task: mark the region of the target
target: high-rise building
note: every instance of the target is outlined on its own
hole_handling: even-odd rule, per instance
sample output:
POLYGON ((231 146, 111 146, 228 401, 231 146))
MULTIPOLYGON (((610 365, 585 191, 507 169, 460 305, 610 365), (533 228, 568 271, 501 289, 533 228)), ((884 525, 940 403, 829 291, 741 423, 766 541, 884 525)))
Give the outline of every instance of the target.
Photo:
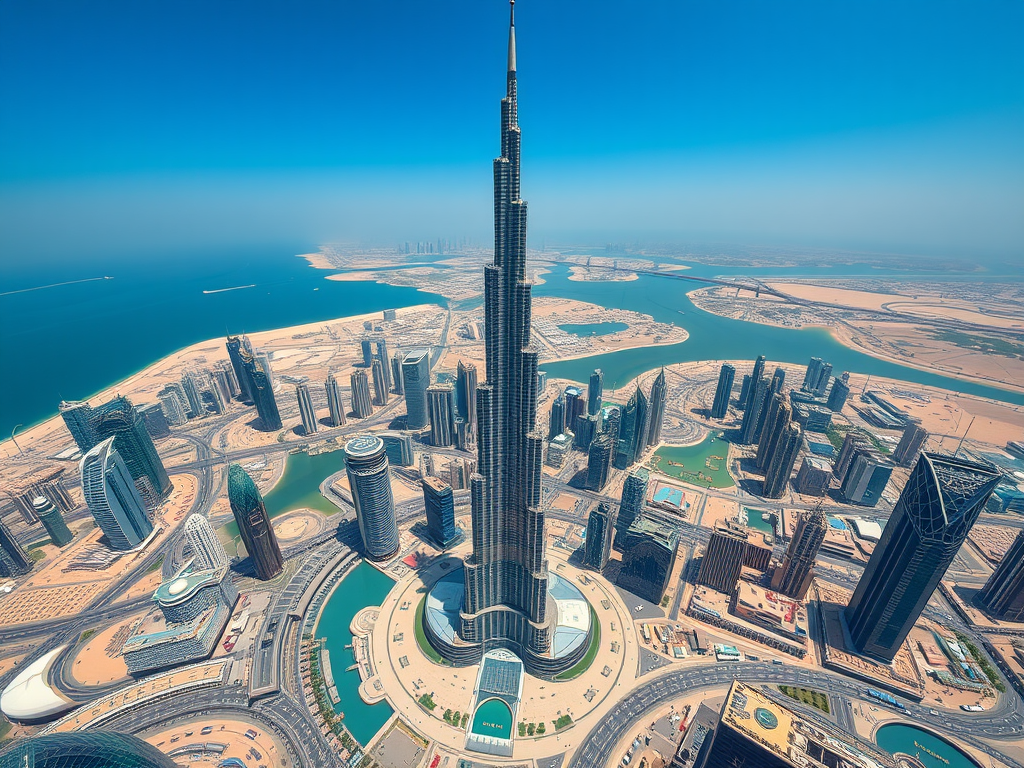
POLYGON ((363 366, 368 369, 372 366, 372 361, 374 356, 373 351, 373 343, 371 339, 364 339, 360 341, 362 360, 363 366))
POLYGON ((232 336, 228 335, 226 345, 229 359, 237 381, 241 400, 247 402, 253 402, 252 388, 249 371, 243 359, 243 352, 248 357, 253 357, 253 349, 247 336, 232 336))
POLYGON ((46 496, 38 496, 33 501, 33 505, 36 515, 48 534, 52 543, 59 547, 64 547, 73 540, 73 535, 67 525, 59 509, 46 496))
POLYGON ((1001 477, 994 467, 937 454, 922 453, 911 473, 845 611, 845 616, 854 645, 861 653, 888 663, 892 661, 963 543, 1001 477))
POLYGON ((600 421, 602 434, 607 434, 612 441, 613 446, 617 444, 621 419, 621 409, 617 406, 607 406, 601 409, 601 417, 600 421))
POLYGON ((240 353, 244 368, 247 372, 251 398, 255 405, 261 422, 261 431, 275 431, 282 428, 282 423, 275 397, 271 372, 268 358, 259 354, 254 355, 243 350, 240 353))
POLYGON ((368 377, 365 370, 355 370, 350 377, 351 395, 353 415, 360 419, 369 417, 373 412, 372 398, 371 397, 368 377))
POLYGON ((750 384, 744 406, 744 410, 750 407, 752 397, 753 397, 756 385, 764 375, 764 371, 766 359, 764 355, 760 355, 756 360, 754 366, 750 379, 750 384))
POLYGON ((783 496, 792 473, 803 441, 803 431, 797 423, 790 423, 784 429, 772 456, 771 462, 766 471, 762 495, 767 498, 777 499, 783 496))
POLYGON ((619 438, 617 442, 614 460, 614 467, 621 469, 627 469, 640 459, 646 446, 646 440, 649 408, 647 398, 638 386, 621 412, 619 426, 619 438))
POLYGON ((549 421, 548 438, 551 439, 565 432, 566 427, 569 426, 566 421, 566 405, 564 396, 561 394, 552 401, 549 421))
POLYGON ((385 374, 385 368, 381 360, 375 357, 371 367, 371 373, 373 388, 373 404, 379 406, 383 406, 387 404, 389 399, 389 388, 385 374))
POLYGON ((849 372, 844 372, 841 377, 834 379, 828 397, 826 407, 830 410, 835 413, 841 412, 850 394, 849 377, 849 372))
POLYGON ((777 367, 772 377, 771 384, 771 393, 777 393, 783 390, 785 383, 785 370, 781 367, 777 367))
POLYGON ((328 374, 325 385, 330 416, 330 422, 332 427, 338 427, 346 424, 345 408, 343 402, 340 386, 333 372, 328 374))
POLYGON ((402 364, 402 372, 405 395, 407 415, 407 428, 415 430, 422 429, 427 426, 428 419, 427 389, 430 384, 430 363, 428 350, 420 350, 409 353, 405 358, 402 364))
POLYGON ((599 572, 603 570, 607 564, 610 555, 615 524, 615 513, 607 503, 601 502, 595 509, 591 510, 588 518, 586 536, 583 548, 582 564, 586 567, 599 572))
POLYGON ((813 570, 818 552, 827 532, 828 524, 826 516, 820 507, 809 515, 800 518, 783 560, 774 573, 771 586, 775 590, 796 600, 803 600, 813 578, 813 570))
POLYGON ((305 435, 315 434, 318 430, 318 425, 314 406, 308 384, 304 382, 297 385, 296 392, 302 426, 305 435))
POLYGON ((587 488, 596 492, 602 491, 607 483, 611 466, 612 454, 612 442, 608 435, 600 435, 592 440, 588 450, 587 477, 587 488))
POLYGON ((346 466, 353 502, 362 539, 367 556, 375 560, 384 560, 397 554, 399 550, 399 537, 387 455, 383 441, 376 436, 365 435, 353 438, 347 442, 344 449, 346 466))
POLYGON ((740 396, 739 401, 739 410, 745 411, 747 406, 748 399, 749 401, 751 385, 753 380, 749 374, 745 374, 742 379, 740 396))
POLYGON ((624 537, 625 533, 632 524, 646 509, 646 502, 649 483, 649 472, 642 467, 629 473, 624 481, 616 523, 616 530, 615 547, 618 552, 622 550, 620 539, 624 537))
POLYGON ((639 517, 629 528, 626 535, 626 546, 623 553, 622 564, 616 583, 619 587, 655 604, 660 604, 668 587, 675 562, 679 539, 679 530, 645 517, 639 517))
POLYGON ((772 458, 784 431, 791 421, 791 409, 788 398, 785 393, 779 392, 772 395, 765 411, 764 425, 761 432, 756 454, 756 467, 763 472, 770 466, 772 458))
POLYGON ((667 401, 667 386, 664 367, 662 368, 651 387, 646 446, 655 446, 661 442, 661 433, 667 401))
POLYGON ((422 480, 422 484, 428 532, 433 539, 442 549, 446 549, 459 539, 459 529, 455 526, 454 497, 452 486, 435 477, 427 477, 422 480))
POLYGON ((273 578, 283 571, 284 559, 261 494, 253 480, 238 463, 234 463, 229 466, 228 479, 228 493, 230 505, 237 525, 242 542, 254 568, 257 578, 265 581, 273 578))
POLYGON ((813 393, 820 396, 826 391, 831 373, 832 367, 831 363, 824 362, 820 357, 812 357, 807 367, 804 380, 801 388, 803 391, 813 393))
POLYGON ((476 413, 475 400, 478 381, 476 366, 471 363, 467 365, 460 360, 457 366, 456 389, 456 403, 458 415, 468 426, 471 432, 476 422, 476 413))
POLYGON ((735 376, 735 367, 729 363, 725 363, 721 367, 717 386, 711 411, 711 418, 721 420, 727 415, 735 376))
POLYGON ((181 387, 184 392, 188 406, 188 414, 189 418, 199 418, 205 415, 205 410, 203 406, 202 399, 199 389, 200 383, 199 377, 195 371, 188 370, 184 372, 180 380, 181 387))
POLYGON ((216 364, 215 373, 219 383, 223 389, 223 395, 226 402, 240 395, 240 389, 238 379, 233 366, 230 360, 225 361, 221 360, 216 364))
POLYGON ((713 532, 706 547, 696 580, 697 584, 703 585, 722 593, 731 594, 735 588, 743 568, 747 545, 747 534, 736 527, 718 526, 713 532))
POLYGON ((977 602, 994 618, 1001 621, 1018 622, 1024 619, 1024 529, 1018 534, 995 570, 977 596, 977 602))
POLYGON ((587 413, 590 415, 597 415, 601 410, 603 403, 603 373, 601 369, 595 369, 590 377, 587 393, 587 413))
POLYGON ((545 464, 559 470, 563 465, 572 447, 573 441, 572 432, 558 434, 548 442, 545 464))
POLYGON ((391 391, 393 387, 391 361, 388 352, 386 339, 380 338, 375 341, 375 349, 374 358, 380 362, 381 366, 381 374, 383 379, 385 394, 391 391))
POLYGON ((203 514, 193 513, 185 521, 183 528, 184 537, 190 548, 193 558, 193 571, 212 570, 229 565, 230 561, 223 546, 209 521, 203 514))
POLYGON ((170 430, 169 425, 161 405, 157 403, 149 403, 138 406, 138 411, 144 422, 148 433, 152 439, 160 439, 170 436, 170 430))
POLYGON ((928 437, 928 432, 918 424, 911 423, 907 425, 900 440, 895 449, 893 456, 894 461, 900 466, 909 467, 915 462, 928 437))
POLYGON ((827 432, 831 424, 832 411, 825 407, 815 404, 799 403, 793 406, 793 417, 805 431, 823 434, 827 432))
POLYGON ((564 389, 566 427, 572 428, 575 424, 578 417, 586 413, 587 404, 582 388, 571 384, 564 389))
POLYGON ((795 482, 796 491, 802 495, 823 496, 827 493, 831 485, 832 473, 830 465, 822 458, 811 456, 805 456, 795 482))
POLYGON ((402 365, 402 359, 399 353, 395 353, 391 360, 392 380, 395 393, 400 396, 404 396, 405 392, 402 365))
POLYGON ((431 445, 442 447, 453 445, 455 438, 455 425, 454 421, 455 409, 455 389, 450 383, 434 383, 427 388, 429 420, 431 428, 431 445))
POLYGON ((32 561, 19 543, 14 535, 4 522, 0 519, 0 576, 7 578, 26 574, 32 569, 32 561))
POLYGON ((17 739, 0 752, 0 768, 178 768, 179 764, 140 738, 129 734, 100 730, 62 732, 17 739))
POLYGON ((187 417, 186 406, 176 390, 170 386, 166 386, 158 392, 157 396, 162 410, 166 419, 170 425, 177 426, 181 426, 187 422, 187 417))
POLYGON ((153 531, 153 526, 146 513, 145 505, 126 464, 116 447, 116 438, 109 437, 87 452, 80 462, 80 470, 85 501, 97 525, 103 532, 111 548, 118 550, 129 550, 141 544, 153 531))
POLYGON ((765 375, 751 381, 751 391, 744 414, 740 432, 740 444, 748 445, 756 441, 757 427, 761 423, 762 410, 767 407, 770 388, 770 381, 765 375))
POLYGON ((598 431, 598 417, 585 414, 581 414, 577 418, 575 423, 572 428, 574 433, 574 442, 577 449, 583 451, 588 451, 593 440, 598 431))
POLYGON ((376 434, 383 441, 390 464, 405 467, 415 464, 413 442, 411 435, 400 432, 385 432, 376 434))
POLYGON ((858 431, 852 430, 846 433, 838 455, 834 464, 834 474, 838 481, 842 483, 858 450, 869 449, 870 445, 866 435, 858 431))
POLYGON ((874 507, 880 498, 892 474, 894 464, 872 450, 858 450, 855 455, 841 487, 841 494, 851 503, 874 507))

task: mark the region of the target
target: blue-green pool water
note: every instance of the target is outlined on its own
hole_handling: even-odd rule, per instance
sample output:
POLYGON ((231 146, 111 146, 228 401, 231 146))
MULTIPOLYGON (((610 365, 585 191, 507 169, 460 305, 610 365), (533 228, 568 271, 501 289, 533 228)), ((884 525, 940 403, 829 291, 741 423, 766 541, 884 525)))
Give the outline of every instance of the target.
POLYGON ((354 662, 353 651, 345 646, 353 643, 349 627, 356 614, 365 607, 382 604, 395 582, 367 563, 361 561, 339 584, 323 608, 316 631, 316 638, 326 638, 326 646, 330 654, 332 671, 340 699, 334 711, 344 712, 344 725, 361 745, 366 745, 391 716, 394 710, 385 702, 367 706, 357 693, 361 681, 357 670, 346 671, 354 662))
POLYGON ((507 739, 511 738, 512 730, 512 713, 507 704, 499 699, 489 699, 478 706, 472 722, 471 730, 474 734, 507 739))
POLYGON ((881 726, 875 735, 876 743, 883 749, 892 754, 899 752, 916 757, 928 768, 978 768, 977 764, 952 744, 928 732, 914 726, 900 723, 895 723, 881 726))
POLYGON ((692 446, 663 446, 656 451, 652 464, 660 472, 692 484, 720 488, 732 487, 734 482, 727 469, 728 443, 722 436, 722 432, 712 432, 702 442, 692 446))
POLYGON ((599 336, 608 335, 626 330, 630 327, 626 323, 618 322, 602 322, 598 323, 578 324, 562 324, 557 327, 568 333, 580 336, 599 336))

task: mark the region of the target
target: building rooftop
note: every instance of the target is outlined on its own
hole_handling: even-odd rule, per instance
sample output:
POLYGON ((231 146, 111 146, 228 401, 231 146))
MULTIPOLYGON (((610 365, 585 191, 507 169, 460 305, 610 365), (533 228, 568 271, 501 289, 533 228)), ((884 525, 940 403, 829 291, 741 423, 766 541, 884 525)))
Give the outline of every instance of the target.
POLYGON ((48 679, 50 668, 57 657, 65 650, 66 646, 60 646, 37 659, 21 671, 4 690, 0 698, 0 709, 10 720, 25 721, 39 720, 61 713, 78 705, 63 697, 49 685, 48 679))
POLYGON ((179 574, 175 577, 161 583, 153 595, 154 600, 162 605, 172 605, 179 604, 191 598, 201 589, 207 586, 219 584, 226 574, 229 567, 223 566, 217 569, 199 571, 187 574, 179 574))
POLYGON ((383 449, 383 443, 381 439, 373 435, 363 435, 354 438, 348 441, 345 446, 345 453, 350 456, 357 457, 369 456, 383 449))

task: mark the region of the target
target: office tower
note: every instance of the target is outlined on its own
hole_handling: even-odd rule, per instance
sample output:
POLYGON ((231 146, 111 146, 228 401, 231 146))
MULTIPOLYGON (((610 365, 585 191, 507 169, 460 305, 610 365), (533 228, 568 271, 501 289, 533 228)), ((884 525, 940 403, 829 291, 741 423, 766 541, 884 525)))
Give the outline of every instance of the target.
POLYGON ((843 373, 841 377, 834 379, 827 400, 826 407, 831 411, 835 413, 841 412, 850 394, 849 377, 849 373, 843 373))
POLYGON ((587 393, 587 413, 590 415, 597 415, 601 409, 603 402, 603 373, 601 369, 595 369, 590 378, 587 393))
POLYGON ((567 426, 566 417, 566 405, 564 396, 560 394, 552 403, 550 413, 548 433, 548 438, 552 439, 558 435, 563 434, 567 426))
POLYGON ((371 368, 372 381, 373 385, 373 404, 379 406, 383 406, 388 403, 389 395, 389 388, 386 379, 384 365, 379 359, 374 358, 371 368))
POLYGON ((801 390, 819 395, 824 393, 828 386, 832 365, 817 357, 812 357, 807 367, 801 390))
POLYGON ((650 402, 645 446, 654 446, 661 442, 661 434, 667 402, 667 387, 664 368, 662 368, 651 387, 650 402))
POLYGON ((302 383, 296 386, 296 393, 302 426, 305 435, 315 434, 318 430, 318 425, 309 387, 307 383, 302 383))
POLYGON ((697 576, 696 583, 730 595, 735 588, 743 568, 747 545, 747 534, 737 528, 718 526, 712 534, 707 545, 697 576))
POLYGON ((814 391, 815 394, 820 397, 824 395, 829 386, 832 368, 832 364, 827 362, 823 362, 821 368, 817 385, 814 391))
POLYGON ((911 423, 906 428, 893 454, 894 461, 901 466, 908 467, 913 464, 928 438, 928 432, 918 424, 911 423))
POLYGON ((397 311, 394 309, 384 309, 382 315, 384 322, 392 322, 396 321, 397 317, 397 311))
POLYGON ((188 408, 188 414, 189 418, 198 418, 205 415, 205 409, 203 408, 201 396, 199 392, 199 383, 197 375, 192 371, 187 371, 181 376, 180 383, 181 387, 185 394, 188 408))
POLYGON ((440 447, 452 446, 454 442, 454 429, 455 394, 454 387, 449 383, 435 383, 427 388, 429 421, 431 428, 431 444, 440 447))
POLYGON ((354 506, 365 551, 372 560, 383 560, 393 556, 399 552, 399 536, 389 471, 389 462, 383 441, 375 436, 366 435, 353 438, 346 443, 344 450, 346 467, 354 506))
POLYGON ((252 388, 249 371, 243 359, 243 352, 248 357, 253 357, 252 346, 247 336, 238 337, 228 335, 226 343, 229 359, 237 381, 241 400, 245 402, 253 402, 252 388))
POLYGON ((815 496, 824 496, 828 491, 831 485, 832 473, 830 465, 823 459, 812 456, 805 456, 795 482, 796 491, 801 494, 815 496))
POLYGON ((170 427, 160 404, 156 403, 149 403, 138 406, 138 410, 145 424, 147 431, 153 439, 161 439, 170 435, 170 427))
POLYGON ((889 664, 894 658, 1002 477, 995 467, 925 452, 917 461, 876 546, 845 612, 851 638, 860 652, 889 664))
POLYGON ((598 432, 598 418, 584 413, 578 416, 573 426, 574 438, 574 444, 577 449, 583 451, 589 450, 591 443, 598 432))
POLYGON ((218 383, 222 388, 225 401, 227 402, 236 397, 240 394, 239 384, 236 373, 230 360, 226 361, 222 360, 216 364, 215 373, 218 383))
POLYGON ((239 464, 234 463, 229 466, 228 479, 228 493, 230 505, 245 549, 250 558, 257 577, 265 581, 273 578, 283 571, 284 561, 281 551, 261 494, 252 479, 239 464))
POLYGON ((995 570, 976 597, 977 601, 989 615, 998 620, 1013 622, 1018 622, 1024 619, 1024 529, 1018 534, 995 570))
POLYGON ((790 423, 784 428, 765 474, 762 495, 766 498, 778 499, 783 497, 788 482, 792 474, 798 454, 803 442, 803 431, 797 423, 790 423))
POLYGON ((116 446, 116 438, 110 437, 95 446, 81 459, 80 468, 84 499, 97 525, 103 532, 111 548, 117 550, 129 550, 141 544, 153 531, 153 526, 146 514, 145 505, 128 468, 116 446))
POLYGON ((93 447, 99 439, 94 430, 91 420, 92 409, 86 401, 62 401, 59 405, 59 413, 78 447, 84 453, 93 447))
POLYGON ((861 450, 855 455, 841 487, 841 494, 851 503, 874 507, 880 498, 892 474, 894 464, 873 451, 861 450))
POLYGON ((325 385, 330 416, 330 422, 332 427, 338 427, 346 424, 345 410, 342 398, 340 386, 333 372, 328 374, 325 385))
POLYGON ((400 396, 404 396, 405 392, 402 368, 402 359, 399 353, 395 353, 391 360, 392 382, 395 393, 400 396))
POLYGON ((591 510, 588 518, 586 536, 583 549, 582 563, 584 567, 601 572, 605 567, 609 559, 616 520, 616 516, 607 503, 601 502, 596 509, 591 510))
POLYGON ((470 364, 466 365, 460 360, 457 366, 456 389, 456 404, 459 417, 465 421, 471 431, 476 421, 476 410, 475 399, 478 382, 476 365, 470 364))
POLYGON ((548 381, 548 377, 546 371, 537 371, 537 390, 539 394, 544 392, 548 381))
POLYGON ((422 480, 422 485, 428 532, 441 549, 446 549, 459 538, 459 531, 455 524, 454 499, 452 486, 435 477, 427 477, 422 480))
POLYGON ((185 521, 183 527, 183 533, 191 551, 193 559, 193 571, 212 570, 229 565, 230 561, 223 546, 208 519, 203 514, 193 513, 185 521))
POLYGON ((141 415, 126 397, 118 397, 92 410, 91 423, 99 440, 114 436, 114 447, 127 467, 139 492, 148 503, 153 504, 170 492, 172 485, 141 415))
POLYGON ((756 385, 761 379, 764 374, 765 360, 765 355, 761 355, 756 359, 750 379, 750 383, 746 399, 744 402, 744 409, 749 408, 755 392, 756 385))
POLYGON ((633 523, 645 511, 649 482, 649 472, 642 467, 629 473, 623 485, 616 525, 616 537, 615 546, 616 550, 621 551, 621 544, 619 540, 633 523))
POLYGON ((748 445, 755 442, 757 429, 761 422, 762 410, 767 407, 770 388, 770 381, 765 375, 751 382, 751 389, 740 430, 739 444, 748 445))
POLYGON ((602 491, 607 483, 611 466, 612 452, 612 440, 606 435, 600 435, 591 442, 588 451, 587 476, 587 488, 596 492, 602 491))
POLYGON ((369 417, 373 413, 373 409, 368 377, 365 370, 356 370, 351 374, 350 379, 352 407, 353 413, 355 417, 360 419, 369 417))
POLYGON ((575 424, 578 417, 586 412, 587 404, 584 398, 584 394, 582 389, 574 385, 570 385, 564 389, 566 427, 571 427, 575 424))
POLYGON ((813 404, 799 403, 793 406, 793 416, 805 431, 823 434, 827 432, 831 424, 832 411, 819 405, 813 404))
POLYGON ((32 561, 5 523, 0 519, 0 577, 8 578, 27 574, 32 569, 32 561))
POLYGON ((782 392, 785 382, 785 371, 782 367, 777 367, 772 377, 771 384, 771 393, 782 392))
POLYGON ((621 412, 619 426, 619 438, 617 442, 614 462, 615 468, 626 469, 633 465, 641 456, 646 445, 647 426, 648 420, 648 402, 646 397, 637 385, 636 390, 621 412))
POLYGON ((430 384, 430 368, 429 353, 426 349, 409 353, 405 358, 402 364, 402 372, 407 414, 407 428, 414 430, 422 429, 427 426, 428 420, 427 389, 430 384))
POLYGON ((770 466, 771 459, 785 429, 791 421, 791 409, 786 394, 780 392, 772 395, 765 411, 765 418, 757 448, 756 457, 756 467, 763 472, 770 466))
POLYGON ((626 536, 626 547, 623 553, 622 564, 616 583, 619 587, 655 604, 660 604, 668 587, 675 562, 680 533, 674 528, 641 516, 628 528, 626 536))
POLYGON ((463 451, 470 451, 473 446, 473 438, 469 423, 458 417, 455 421, 454 439, 456 448, 463 451))
POLYGON ((273 389, 273 384, 268 361, 266 357, 260 355, 254 356, 247 353, 243 350, 241 354, 244 367, 247 373, 251 397, 256 407, 261 423, 261 431, 275 431, 282 428, 282 423, 273 389))
POLYGON ((722 420, 727 415, 735 376, 735 368, 732 364, 725 363, 721 367, 717 386, 711 411, 711 418, 722 420))
POLYGON ((159 391, 157 396, 160 403, 161 409, 170 425, 177 426, 181 426, 187 422, 187 416, 186 407, 182 399, 175 390, 169 387, 165 387, 159 391))
POLYGON ((741 390, 738 407, 740 411, 745 411, 747 406, 747 402, 749 398, 752 379, 749 374, 745 374, 742 379, 741 390))
POLYGON ((362 365, 368 369, 371 367, 373 358, 372 340, 368 339, 363 339, 360 343, 361 347, 362 365))
POLYGON ((614 447, 617 443, 621 418, 621 409, 615 405, 602 408, 600 421, 602 434, 607 434, 612 441, 614 447))
POLYGON ((101 730, 53 733, 18 739, 0 752, 0 768, 179 768, 179 764, 140 738, 127 734, 101 730))
POLYGON ((380 362, 386 392, 390 392, 393 386, 391 370, 391 360, 388 354, 387 343, 383 337, 375 341, 375 359, 380 362))
POLYGON ((863 433, 857 431, 851 430, 845 436, 834 466, 834 475, 841 484, 844 480, 846 475, 858 449, 866 449, 870 447, 869 441, 863 433))
POLYGON ((403 467, 412 466, 415 462, 412 436, 399 432, 377 433, 383 442, 390 464, 403 467))
POLYGON ((562 467, 572 447, 573 436, 571 432, 558 434, 548 442, 546 457, 545 462, 548 466, 558 469, 562 467))
POLYGON ((33 505, 36 516, 47 532, 52 543, 59 547, 64 547, 73 540, 73 535, 67 525, 59 509, 46 496, 38 496, 33 501, 33 505))
POLYGON ((803 600, 813 578, 813 570, 818 552, 827 532, 828 524, 826 516, 820 507, 810 514, 801 517, 781 563, 776 569, 771 583, 772 589, 796 600, 803 600))

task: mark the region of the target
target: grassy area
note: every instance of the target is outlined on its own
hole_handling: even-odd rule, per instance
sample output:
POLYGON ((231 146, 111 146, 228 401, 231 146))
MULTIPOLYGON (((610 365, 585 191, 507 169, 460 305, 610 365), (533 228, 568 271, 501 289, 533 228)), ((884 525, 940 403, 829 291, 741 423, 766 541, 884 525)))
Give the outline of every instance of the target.
POLYGON ((777 686, 781 692, 793 699, 815 708, 827 714, 830 714, 830 708, 829 699, 826 694, 821 692, 803 688, 799 688, 783 685, 777 686))
POLYGON ((564 728, 572 724, 573 721, 570 715, 564 714, 555 721, 555 727, 556 731, 564 728))
POLYGON ((45 553, 40 549, 32 549, 27 553, 30 560, 34 563, 41 561, 45 558, 45 553))
MULTIPOLYGON (((840 450, 846 435, 850 431, 849 427, 844 426, 836 428, 836 425, 830 425, 826 432, 826 436, 836 451, 840 450)), ((874 448, 884 455, 888 455, 893 451, 891 447, 879 439, 872 433, 862 430, 853 430, 859 432, 871 443, 874 448)))
POLYGON ((164 555, 160 555, 156 561, 145 571, 147 575, 152 573, 161 568, 164 561, 164 555))
POLYGON ((96 630, 90 629, 83 632, 80 637, 81 642, 83 643, 87 642, 90 638, 96 634, 96 630))
POLYGON ((447 661, 432 647, 427 639, 423 626, 423 615, 426 597, 425 595, 417 607, 414 622, 414 628, 417 645, 427 658, 437 664, 444 665, 448 665, 447 661))
POLYGON ((438 706, 430 694, 424 694, 419 698, 419 703, 428 710, 432 711, 438 706))
POLYGON ((0 740, 4 740, 7 735, 13 726, 12 723, 7 720, 4 717, 0 716, 0 740))
POLYGON ((953 331, 936 331, 931 335, 934 339, 951 343, 961 348, 978 350, 987 354, 996 354, 1011 357, 1024 357, 1024 345, 1017 344, 1001 339, 985 336, 972 335, 953 331))
POLYGON ((967 636, 957 631, 956 636, 961 645, 966 648, 978 664, 995 689, 1001 693, 1006 691, 1005 686, 997 671, 988 659, 967 636))
POLYGON ((556 676, 554 680, 569 680, 579 676, 588 669, 596 657, 600 646, 601 629, 596 612, 593 607, 588 605, 590 611, 591 625, 594 630, 591 635, 591 642, 583 658, 572 667, 556 676))

